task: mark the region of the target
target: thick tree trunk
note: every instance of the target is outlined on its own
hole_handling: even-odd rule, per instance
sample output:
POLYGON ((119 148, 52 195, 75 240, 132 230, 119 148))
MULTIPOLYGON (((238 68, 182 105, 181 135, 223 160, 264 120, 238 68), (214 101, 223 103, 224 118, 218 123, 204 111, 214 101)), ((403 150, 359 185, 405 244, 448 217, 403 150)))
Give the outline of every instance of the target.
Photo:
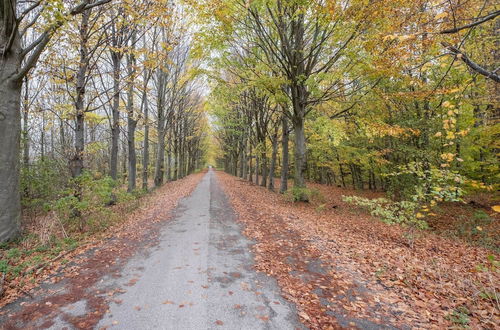
POLYGON ((128 140, 127 133, 123 131, 123 136, 121 149, 121 153, 123 157, 121 163, 122 167, 121 174, 121 178, 124 185, 127 180, 128 174, 128 140))
POLYGON ((167 170, 167 180, 168 182, 172 181, 172 158, 170 142, 167 151, 167 165, 168 163, 167 170))
POLYGON ((249 157, 248 174, 248 181, 251 182, 253 181, 253 164, 252 147, 251 142, 249 142, 249 157))
POLYGON ((261 156, 262 166, 261 164, 262 170, 262 174, 260 186, 265 187, 267 186, 268 167, 267 169, 267 155, 265 150, 266 148, 264 143, 264 151, 261 152, 261 156))
POLYGON ((84 165, 83 161, 83 157, 85 142, 84 134, 85 124, 84 117, 85 119, 84 112, 79 112, 81 113, 77 113, 75 121, 75 153, 71 161, 71 172, 73 177, 75 178, 81 175, 83 171, 84 165))
POLYGON ((7 80, 8 76, 15 71, 14 63, 8 59, 0 57, 0 147, 0 242, 3 242, 16 236, 19 231, 20 225, 21 211, 19 185, 20 172, 19 163, 21 129, 20 102, 22 86, 20 82, 7 80))
MULTIPOLYGON (((175 139, 174 146, 174 172, 173 177, 174 181, 178 180, 179 178, 179 149, 178 140, 177 138, 173 138, 175 139)), ((177 136, 177 133, 176 134, 177 136)))
POLYGON ((163 183, 164 173, 164 169, 165 147, 165 133, 160 131, 159 133, 159 137, 157 147, 157 154, 155 166, 155 177, 154 181, 156 187, 160 187, 163 183))
POLYGON ((256 158, 255 171, 255 184, 258 185, 259 183, 259 158, 256 152, 255 160, 256 158))
POLYGON ((165 74, 160 69, 157 73, 158 77, 158 90, 157 115, 158 119, 157 123, 158 141, 156 147, 155 170, 155 174, 154 179, 155 187, 159 187, 163 184, 164 174, 165 141, 166 132, 165 123, 166 122, 164 105, 165 107, 165 98, 164 91, 166 82, 165 81, 165 74))
POLYGON ((245 146, 243 142, 241 142, 240 144, 240 148, 239 167, 239 171, 238 175, 240 178, 244 178, 244 172, 245 154, 245 146))
POLYGON ((129 114, 128 123, 128 191, 131 192, 136 189, 136 182, 137 176, 136 178, 137 158, 135 148, 135 132, 137 124, 137 121, 131 119, 129 114))
POLYGON ((306 163, 306 147, 304 125, 304 119, 297 116, 294 120, 294 129, 295 141, 294 160, 295 164, 294 173, 294 186, 297 187, 302 188, 306 187, 305 181, 306 163))
MULTIPOLYGON (((83 173, 84 163, 83 159, 85 144, 85 110, 84 105, 86 89, 86 78, 89 60, 88 47, 88 36, 90 12, 85 12, 83 15, 80 30, 80 57, 78 70, 76 75, 76 79, 75 124, 75 152, 71 160, 70 166, 72 175, 74 178, 79 176, 83 173)), ((79 198, 81 197, 81 187, 77 187, 75 195, 79 198)))
POLYGON ((134 31, 132 35, 131 44, 132 42, 132 52, 127 57, 127 64, 129 80, 128 82, 127 101, 127 122, 128 162, 128 192, 133 192, 136 188, 137 164, 137 157, 135 147, 135 135, 137 124, 134 113, 134 80, 136 60, 133 52, 136 41, 136 32, 134 31))
POLYGON ((281 174, 280 193, 285 193, 288 189, 289 165, 289 140, 288 123, 288 119, 285 117, 283 117, 282 122, 282 165, 281 174))
POLYGON ((149 156, 149 108, 147 94, 147 82, 144 83, 142 98, 143 96, 144 116, 144 128, 143 157, 142 164, 143 168, 142 175, 142 189, 146 191, 148 190, 148 178, 149 156))
POLYGON ((247 144, 245 139, 242 150, 242 164, 241 162, 242 169, 241 178, 245 180, 247 177, 247 144))
POLYGON ((119 123, 120 84, 121 62, 121 55, 116 52, 112 52, 111 55, 113 66, 113 95, 112 114, 111 135, 112 133, 111 144, 110 175, 112 179, 116 180, 118 175, 118 163, 119 141, 120 130, 119 123))
POLYGON ((278 131, 276 128, 273 136, 272 139, 272 151, 271 162, 269 172, 269 178, 268 189, 272 191, 274 191, 274 181, 276 164, 277 160, 278 144, 278 131))

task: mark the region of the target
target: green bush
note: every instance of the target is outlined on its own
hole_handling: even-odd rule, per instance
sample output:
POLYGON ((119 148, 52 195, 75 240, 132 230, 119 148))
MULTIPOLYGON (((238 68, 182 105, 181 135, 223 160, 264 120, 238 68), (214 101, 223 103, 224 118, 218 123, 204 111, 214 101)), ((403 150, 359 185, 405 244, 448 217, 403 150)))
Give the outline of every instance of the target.
POLYGON ((91 225, 97 225, 105 218, 106 212, 106 206, 110 204, 116 200, 115 190, 117 183, 109 177, 95 179, 90 172, 85 171, 82 175, 70 181, 71 188, 64 192, 64 196, 52 203, 52 209, 56 211, 61 220, 72 223, 76 219, 81 221, 84 219, 91 225))
POLYGON ((399 224, 405 226, 414 227, 422 229, 428 228, 427 222, 421 218, 421 216, 417 211, 419 206, 416 202, 405 201, 395 202, 384 198, 372 199, 364 198, 356 196, 343 196, 343 201, 368 209, 373 216, 388 224, 399 224))
POLYGON ((69 179, 69 175, 63 165, 53 160, 46 159, 37 161, 27 167, 22 167, 20 185, 22 197, 22 203, 25 208, 35 210, 46 209, 47 203, 57 199, 61 192, 62 191, 67 188, 67 183, 69 179))
POLYGON ((465 240, 470 244, 480 246, 498 251, 499 251, 499 237, 495 237, 493 233, 489 232, 488 228, 494 220, 488 214, 481 210, 477 210, 470 219, 460 215, 460 220, 450 234, 453 236, 457 236, 465 240))
POLYGON ((304 188, 298 187, 294 187, 286 191, 285 196, 286 200, 290 201, 291 202, 309 202, 315 199, 322 201, 323 197, 319 191, 315 189, 304 188))

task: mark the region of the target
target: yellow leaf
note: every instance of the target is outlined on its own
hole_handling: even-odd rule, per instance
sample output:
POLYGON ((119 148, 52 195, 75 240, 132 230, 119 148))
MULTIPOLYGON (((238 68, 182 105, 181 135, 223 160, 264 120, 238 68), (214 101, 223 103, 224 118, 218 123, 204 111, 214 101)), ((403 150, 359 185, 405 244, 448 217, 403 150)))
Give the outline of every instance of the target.
POLYGON ((446 12, 442 12, 444 13, 440 13, 436 15, 434 19, 437 20, 447 17, 449 14, 446 12))
POLYGON ((500 213, 500 205, 496 205, 492 207, 492 210, 498 213, 500 213))

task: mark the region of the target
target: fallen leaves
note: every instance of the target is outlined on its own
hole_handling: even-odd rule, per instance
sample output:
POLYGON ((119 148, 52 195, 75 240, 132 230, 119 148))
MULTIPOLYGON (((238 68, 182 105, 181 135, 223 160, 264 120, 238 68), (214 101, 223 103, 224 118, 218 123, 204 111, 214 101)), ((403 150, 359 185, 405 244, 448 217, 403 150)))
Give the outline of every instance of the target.
POLYGON ((477 264, 487 263, 487 256, 493 252, 424 232, 419 233, 414 242, 414 249, 410 248, 403 236, 404 230, 397 226, 390 226, 374 220, 367 214, 361 214, 342 202, 341 194, 359 194, 359 192, 344 192, 340 189, 318 185, 313 185, 326 197, 325 204, 338 206, 318 212, 313 204, 301 203, 294 204, 286 201, 280 195, 218 171, 218 178, 245 228, 244 234, 257 242, 253 247, 257 269, 275 277, 283 292, 283 296, 297 305, 301 319, 311 329, 333 329, 339 327, 335 315, 340 315, 348 323, 360 319, 377 324, 391 324, 397 327, 408 326, 427 328, 433 327, 444 328, 452 326, 449 315, 460 306, 467 306, 471 328, 493 328, 500 315, 492 300, 477 296, 487 288, 500 292, 500 279, 498 273, 486 273, 476 270, 477 264))
MULTIPOLYGON (((64 278, 54 281, 65 280, 65 290, 59 293, 51 294, 39 293, 40 305, 23 306, 20 310, 12 311, 7 328, 11 322, 23 328, 28 328, 37 320, 43 317, 49 322, 51 317, 60 314, 60 308, 74 303, 81 300, 87 300, 88 314, 74 320, 68 321, 76 326, 82 322, 86 324, 86 328, 93 328, 107 311, 109 303, 116 293, 127 292, 120 288, 107 292, 94 291, 96 284, 107 274, 119 274, 120 268, 140 249, 154 245, 159 234, 158 226, 171 218, 171 211, 176 207, 179 200, 192 192, 202 178, 205 173, 199 173, 167 184, 141 199, 141 207, 129 213, 122 223, 110 228, 104 233, 90 237, 82 246, 64 257, 72 262, 62 265, 59 258, 55 263, 46 266, 43 271, 34 278, 31 273, 25 277, 19 276, 11 281, 0 304, 2 307, 18 298, 23 291, 30 290, 43 280, 50 276, 59 275, 64 278)), ((128 284, 133 285, 137 282, 138 278, 133 278, 128 284)), ((11 312, 7 308, 3 309, 7 313, 11 312)))

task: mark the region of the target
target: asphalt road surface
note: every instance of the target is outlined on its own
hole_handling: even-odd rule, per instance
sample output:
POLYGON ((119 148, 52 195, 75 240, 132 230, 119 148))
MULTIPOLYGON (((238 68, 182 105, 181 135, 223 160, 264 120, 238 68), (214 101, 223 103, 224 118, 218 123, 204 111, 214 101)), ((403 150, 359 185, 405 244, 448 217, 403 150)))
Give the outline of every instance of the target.
MULTIPOLYGON (((106 275, 99 285, 103 287, 121 287, 126 289, 109 307, 109 311, 95 328, 124 329, 184 329, 302 329, 294 307, 281 297, 279 288, 274 279, 253 270, 253 259, 250 249, 252 243, 242 235, 240 226, 235 222, 236 216, 211 169, 190 196, 181 201, 174 218, 162 227, 159 244, 145 253, 139 253, 126 264, 119 279, 106 275)), ((86 314, 86 302, 82 301, 69 306, 65 312, 77 316, 86 314)), ((57 318, 51 329, 73 328, 61 318, 57 318)))

